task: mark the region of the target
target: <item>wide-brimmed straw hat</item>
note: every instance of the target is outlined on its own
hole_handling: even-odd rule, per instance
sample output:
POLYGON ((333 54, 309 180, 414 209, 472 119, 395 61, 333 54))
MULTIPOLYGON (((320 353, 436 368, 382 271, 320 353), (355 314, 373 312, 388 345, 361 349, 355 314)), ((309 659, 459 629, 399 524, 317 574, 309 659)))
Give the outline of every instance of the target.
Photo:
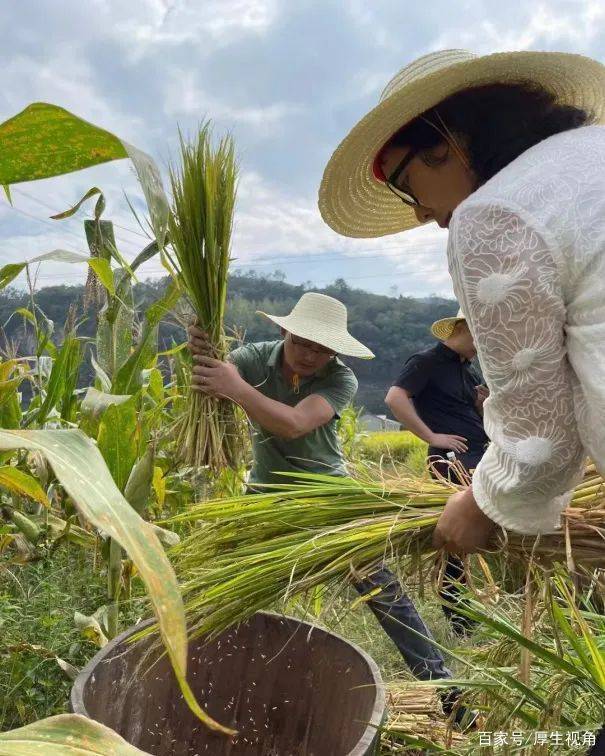
POLYGON ((441 319, 434 322, 431 327, 431 332, 437 339, 444 341, 450 338, 457 323, 462 321, 466 322, 466 319, 461 309, 460 309, 455 317, 450 317, 441 319))
POLYGON ((370 359, 374 357, 373 352, 352 336, 347 330, 347 310, 345 305, 333 297, 313 292, 306 292, 299 300, 289 315, 285 316, 274 316, 261 311, 257 312, 294 335, 319 344, 341 355, 370 359))
POLYGON ((575 54, 525 51, 476 56, 465 50, 447 50, 428 54, 411 63, 394 76, 383 91, 378 105, 357 123, 335 151, 325 169, 319 192, 319 209, 325 222, 340 234, 351 237, 377 237, 404 231, 420 225, 412 208, 404 204, 374 175, 373 164, 378 153, 395 133, 424 112, 455 93, 473 87, 498 83, 533 82, 553 93, 559 102, 585 109, 599 121, 605 117, 605 66, 595 60, 575 54))

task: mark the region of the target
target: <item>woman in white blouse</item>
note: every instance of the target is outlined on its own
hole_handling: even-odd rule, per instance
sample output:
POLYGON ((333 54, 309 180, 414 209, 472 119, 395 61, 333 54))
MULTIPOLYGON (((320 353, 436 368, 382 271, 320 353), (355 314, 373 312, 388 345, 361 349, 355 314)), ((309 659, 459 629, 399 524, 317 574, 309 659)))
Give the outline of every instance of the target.
POLYGON ((378 105, 347 136, 328 163, 320 191, 320 208, 325 221, 341 234, 359 237, 383 236, 433 221, 449 230, 448 261, 455 292, 471 329, 490 394, 484 406, 485 428, 492 442, 474 475, 471 487, 451 497, 435 531, 435 544, 455 552, 470 553, 486 545, 496 525, 526 534, 553 532, 558 524, 588 455, 605 474, 605 128, 598 125, 605 113, 605 68, 593 60, 574 55, 528 52, 476 57, 463 51, 446 51, 425 56, 404 69, 387 86, 378 105))

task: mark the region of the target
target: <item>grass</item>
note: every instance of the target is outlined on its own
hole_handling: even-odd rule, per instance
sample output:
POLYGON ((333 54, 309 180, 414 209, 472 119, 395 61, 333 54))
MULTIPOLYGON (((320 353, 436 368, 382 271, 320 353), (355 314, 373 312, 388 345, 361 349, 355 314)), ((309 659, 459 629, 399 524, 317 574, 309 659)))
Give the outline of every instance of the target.
POLYGON ((400 463, 406 463, 408 458, 412 453, 418 452, 426 458, 427 444, 422 441, 409 431, 380 431, 364 435, 359 442, 359 453, 366 459, 376 462, 384 460, 400 463))
MULTIPOLYGON (((72 682, 59 666, 56 656, 79 669, 99 650, 96 645, 82 636, 74 625, 74 610, 89 616, 106 601, 106 576, 93 569, 91 556, 79 549, 60 549, 50 558, 19 566, 0 564, 0 731, 12 729, 51 715, 66 712, 72 682)), ((132 624, 137 616, 137 606, 134 602, 121 613, 121 629, 132 624)))

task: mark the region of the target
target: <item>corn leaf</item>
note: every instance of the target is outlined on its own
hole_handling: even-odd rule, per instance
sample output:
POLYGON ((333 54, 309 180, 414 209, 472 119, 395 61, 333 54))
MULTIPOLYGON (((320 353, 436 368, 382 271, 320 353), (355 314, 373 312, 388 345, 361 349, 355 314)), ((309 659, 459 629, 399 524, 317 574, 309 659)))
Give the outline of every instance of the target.
POLYGON ((26 263, 9 263, 0 268, 0 290, 5 288, 23 271, 26 266, 26 263))
POLYGON ((106 260, 102 258, 88 258, 88 264, 96 274, 103 285, 111 295, 115 295, 115 287, 114 278, 110 263, 106 260))
POLYGON ((117 395, 99 391, 93 387, 89 387, 81 405, 81 410, 82 414, 92 421, 99 421, 104 412, 112 405, 118 405, 126 403, 132 398, 131 395, 117 395))
MULTIPOLYGON (((120 295, 105 303, 99 314, 96 338, 96 348, 98 364, 110 379, 114 379, 118 371, 128 359, 131 354, 133 345, 134 305, 131 282, 129 276, 123 276, 122 271, 116 270, 114 274, 114 288, 120 295)), ((129 393, 119 391, 113 393, 129 393)))
POLYGON ((108 639, 105 634, 97 616, 92 615, 88 616, 76 611, 74 614, 74 624, 79 631, 83 638, 101 648, 105 647, 108 643, 108 639))
POLYGON ((90 198, 96 195, 103 196, 101 191, 98 187, 94 187, 89 190, 86 193, 76 204, 67 210, 49 217, 54 220, 59 220, 66 219, 75 215, 84 203, 90 198))
POLYGON ((30 422, 34 420, 39 424, 43 424, 51 411, 67 394, 72 395, 77 378, 77 372, 81 350, 80 340, 69 334, 64 340, 57 357, 54 361, 46 390, 46 395, 38 412, 32 416, 30 422))
POLYGON ((0 487, 14 493, 28 497, 48 508, 49 504, 48 497, 36 479, 29 474, 13 466, 4 465, 0 467, 0 487))
POLYGON ((107 374, 96 361, 95 357, 91 353, 91 364, 95 372, 95 375, 99 382, 101 386, 102 392, 109 392, 111 389, 111 382, 107 374))
POLYGON ((123 492, 137 457, 137 433, 138 429, 136 400, 133 396, 129 401, 118 404, 110 404, 104 413, 99 426, 98 441, 98 447, 118 488, 123 492))
POLYGON ((139 266, 148 261, 152 259, 159 251, 158 243, 154 240, 143 249, 135 258, 130 265, 131 270, 134 272, 139 266))
POLYGON ((160 247, 164 244, 168 214, 168 202, 164 192, 158 168, 149 156, 111 133, 80 118, 60 107, 46 103, 33 103, 16 115, 0 125, 0 142, 2 146, 0 157, 0 184, 7 187, 15 183, 30 181, 61 175, 110 161, 129 157, 133 162, 147 202, 155 235, 160 247))
MULTIPOLYGON (((67 263, 90 263, 90 259, 87 255, 69 250, 56 249, 19 263, 10 263, 0 268, 0 290, 6 288, 28 265, 47 261, 51 261, 67 263)), ((2 158, 0 155, 0 167, 2 158)))
POLYGON ((0 430, 0 450, 24 449, 40 451, 52 467, 55 474, 79 510, 93 525, 106 533, 123 547, 135 565, 146 587, 157 618, 161 636, 168 653, 185 699, 192 710, 208 726, 229 735, 234 733, 215 722, 200 708, 186 680, 187 654, 187 634, 182 600, 174 572, 154 531, 134 510, 123 497, 113 480, 99 451, 91 440, 78 430, 32 431, 16 431, 0 430))
POLYGON ((33 325, 36 323, 35 317, 29 309, 25 308, 18 308, 11 314, 17 314, 22 316, 22 317, 33 325))
POLYGON ((149 445, 142 457, 136 463, 133 467, 128 478, 125 488, 125 497, 131 506, 140 514, 144 511, 147 505, 151 494, 154 469, 154 462, 155 456, 153 446, 149 445))
POLYGON ((133 746, 112 730, 97 722, 80 715, 70 714, 60 714, 8 732, 0 733, 0 756, 148 756, 150 755, 133 746))

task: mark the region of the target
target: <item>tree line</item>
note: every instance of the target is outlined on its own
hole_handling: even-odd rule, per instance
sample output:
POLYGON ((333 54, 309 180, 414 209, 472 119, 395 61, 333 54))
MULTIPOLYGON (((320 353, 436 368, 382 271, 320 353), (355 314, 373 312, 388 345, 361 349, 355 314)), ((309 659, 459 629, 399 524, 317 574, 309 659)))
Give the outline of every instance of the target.
MULTIPOLYGON (((229 279, 226 325, 228 332, 236 338, 248 342, 278 338, 277 326, 256 314, 257 310, 279 315, 286 315, 305 291, 313 290, 335 297, 347 306, 350 332, 372 350, 376 356, 373 360, 347 360, 359 379, 357 403, 370 412, 381 413, 386 411, 383 401, 386 392, 407 358, 413 353, 434 343, 429 327, 434 320, 455 314, 457 306, 455 301, 434 296, 421 299, 411 297, 378 295, 348 285, 343 278, 324 288, 313 287, 310 283, 299 285, 287 283, 278 270, 273 274, 260 276, 253 272, 235 273, 229 279)), ((84 286, 61 286, 42 287, 35 292, 35 305, 53 325, 56 333, 60 333, 70 311, 79 321, 78 333, 83 337, 94 338, 96 326, 96 312, 83 306, 84 286)), ((0 347, 5 354, 31 354, 33 343, 31 323, 16 312, 21 308, 31 309, 31 293, 12 287, 0 291, 0 347)), ((133 287, 136 309, 141 321, 147 307, 163 293, 168 279, 142 281, 133 287)), ((160 345, 166 349, 184 339, 184 319, 182 309, 165 319, 160 328, 160 345)))

